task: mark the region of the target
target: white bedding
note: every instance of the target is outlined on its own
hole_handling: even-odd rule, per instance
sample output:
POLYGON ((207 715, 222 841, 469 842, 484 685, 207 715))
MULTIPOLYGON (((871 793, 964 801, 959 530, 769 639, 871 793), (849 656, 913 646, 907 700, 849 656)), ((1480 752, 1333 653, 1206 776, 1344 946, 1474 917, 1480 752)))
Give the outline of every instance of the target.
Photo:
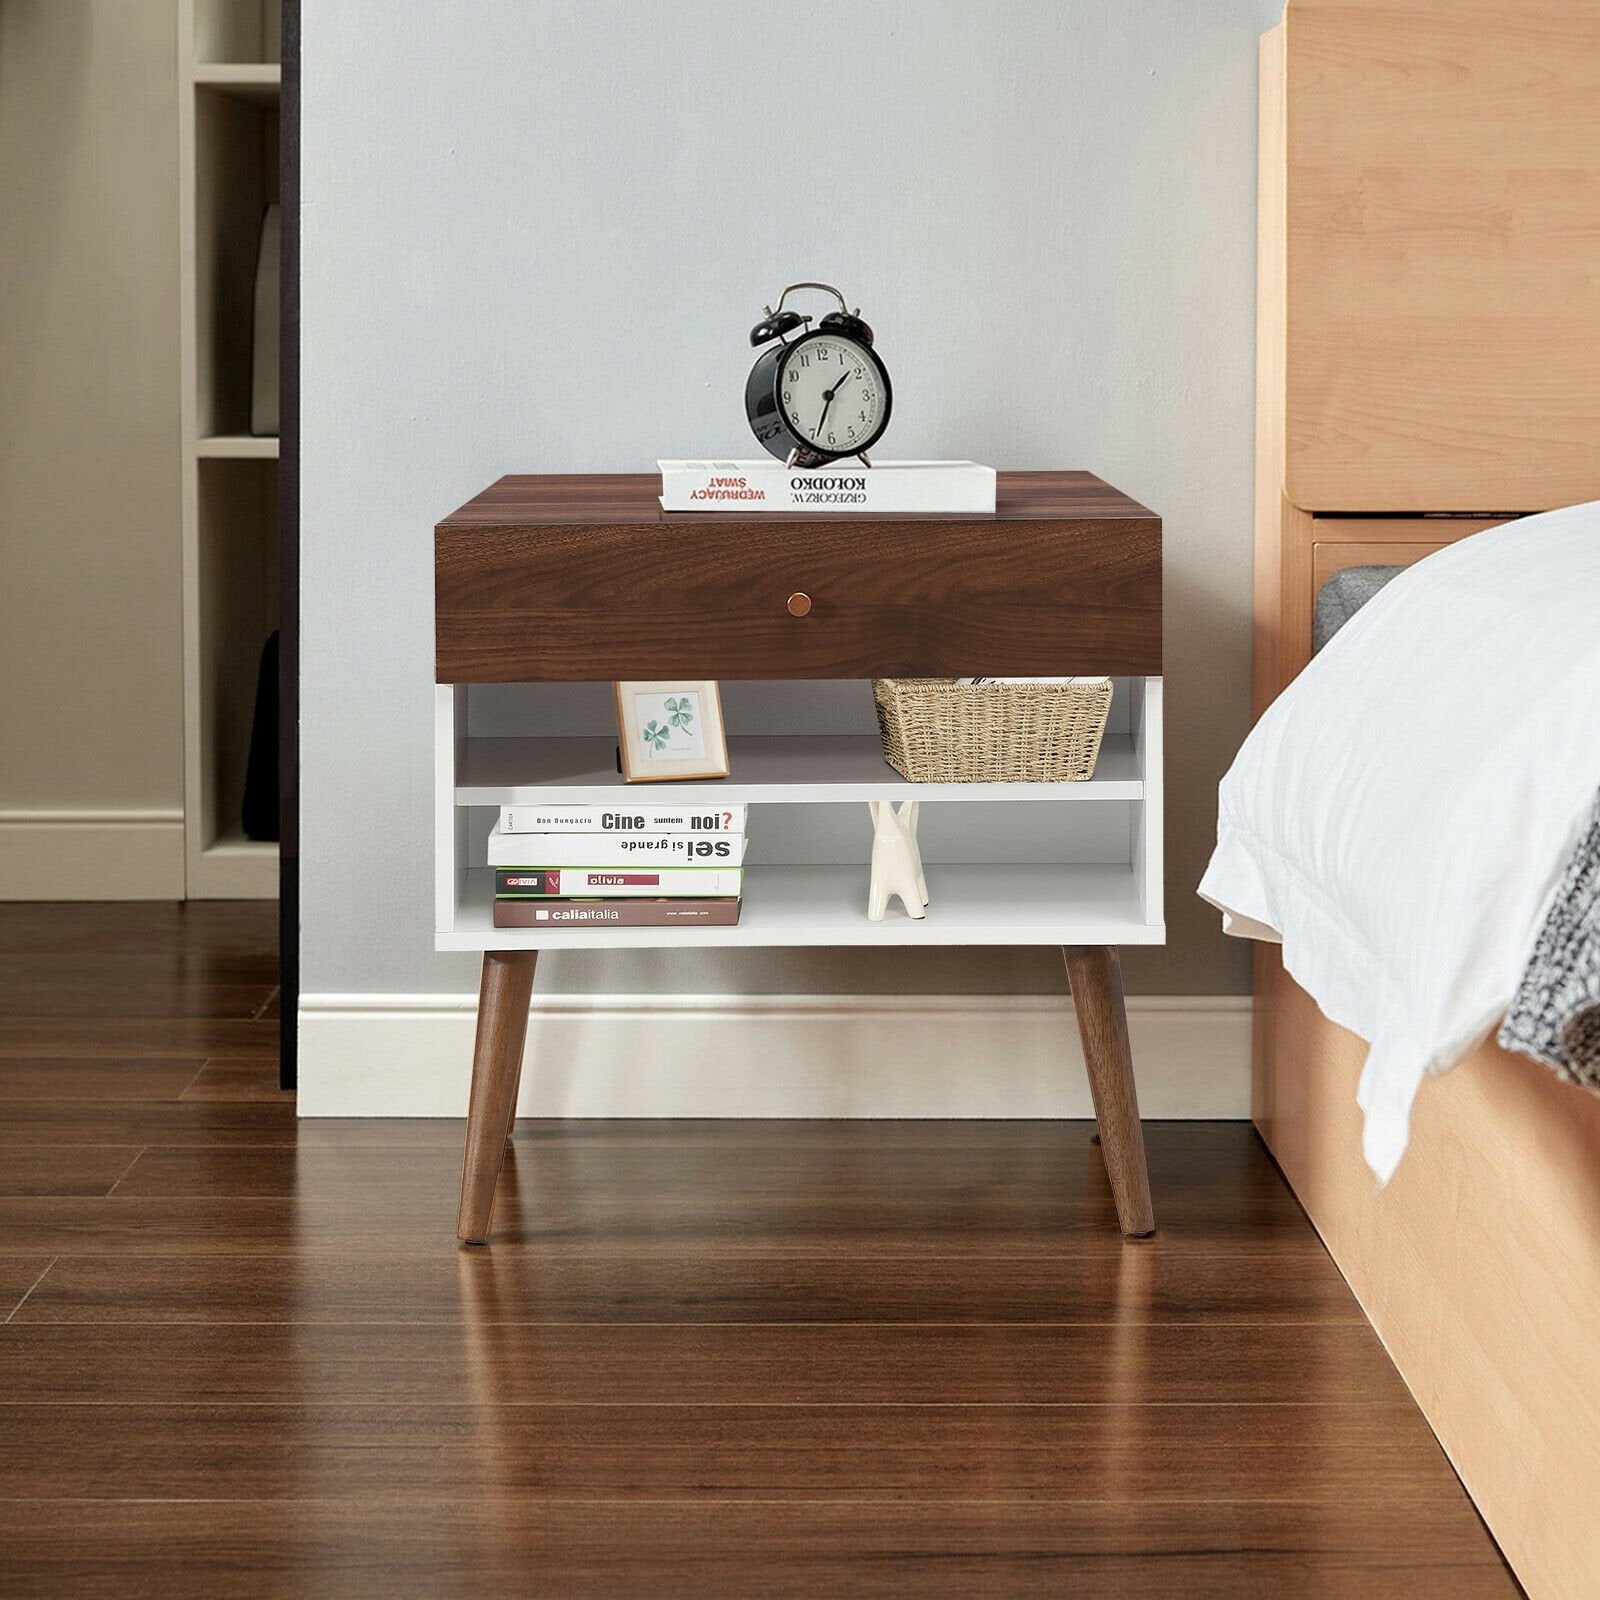
POLYGON ((1398 575, 1339 632, 1261 718, 1221 785, 1217 847, 1200 887, 1233 934, 1281 940, 1286 968, 1331 1019, 1371 1042, 1360 1085, 1366 1159, 1381 1182, 1390 1178, 1406 1146, 1411 1105, 1425 1074, 1444 1072, 1491 1032, 1513 995, 1548 903, 1600 784, 1600 501, 1532 517, 1463 539, 1398 575))

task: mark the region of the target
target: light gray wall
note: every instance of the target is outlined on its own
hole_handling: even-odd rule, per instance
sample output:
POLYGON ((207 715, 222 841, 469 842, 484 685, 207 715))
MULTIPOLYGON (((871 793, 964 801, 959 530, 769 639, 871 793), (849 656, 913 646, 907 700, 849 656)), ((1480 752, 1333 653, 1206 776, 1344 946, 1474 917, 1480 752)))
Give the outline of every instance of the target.
MULTIPOLYGON (((1282 0, 818 0, 799 10, 722 0, 553 3, 303 0, 303 982, 308 992, 438 992, 472 987, 473 962, 431 952, 431 524, 504 471, 650 470, 656 458, 750 451, 741 405, 749 326, 778 287, 799 277, 838 282, 874 325, 897 386, 892 455, 973 457, 1001 467, 1088 467, 1162 513, 1166 530, 1169 948, 1129 954, 1130 988, 1169 993, 1243 992, 1248 963, 1193 895, 1215 824, 1215 785, 1248 725, 1256 41, 1282 0)), ((553 958, 540 983, 595 990, 1058 990, 1062 979, 1048 952, 703 952, 553 958)))

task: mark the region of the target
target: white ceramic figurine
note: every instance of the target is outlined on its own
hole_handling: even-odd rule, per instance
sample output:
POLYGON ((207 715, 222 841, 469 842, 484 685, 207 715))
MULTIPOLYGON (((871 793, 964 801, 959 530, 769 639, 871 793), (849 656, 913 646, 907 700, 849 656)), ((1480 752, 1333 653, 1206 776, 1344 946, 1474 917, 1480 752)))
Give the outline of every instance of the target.
POLYGON ((898 810, 891 801, 871 801, 869 807, 874 825, 874 833, 868 913, 869 920, 884 920, 890 896, 899 897, 908 916, 921 920, 929 900, 917 842, 918 800, 902 802, 898 810))

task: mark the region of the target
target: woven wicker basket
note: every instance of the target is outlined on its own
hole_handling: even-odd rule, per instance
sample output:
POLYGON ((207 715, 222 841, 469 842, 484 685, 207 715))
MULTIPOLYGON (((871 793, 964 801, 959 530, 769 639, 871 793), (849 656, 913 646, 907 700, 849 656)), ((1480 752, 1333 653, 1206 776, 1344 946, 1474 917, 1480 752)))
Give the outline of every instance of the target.
POLYGON ((885 759, 911 782, 1035 782, 1082 781, 1092 777, 1112 698, 1112 683, 962 685, 951 679, 885 679, 874 680, 874 694, 885 759))

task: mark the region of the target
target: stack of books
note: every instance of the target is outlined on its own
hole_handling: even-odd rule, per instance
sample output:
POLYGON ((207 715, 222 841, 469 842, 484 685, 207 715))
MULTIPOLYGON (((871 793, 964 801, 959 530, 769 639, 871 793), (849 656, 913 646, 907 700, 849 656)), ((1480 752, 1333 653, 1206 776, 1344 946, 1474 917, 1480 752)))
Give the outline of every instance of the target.
POLYGON ((741 906, 746 806, 674 807, 641 803, 635 806, 504 806, 488 839, 487 858, 495 876, 494 925, 499 928, 591 928, 635 926, 727 926, 737 924, 741 906))

